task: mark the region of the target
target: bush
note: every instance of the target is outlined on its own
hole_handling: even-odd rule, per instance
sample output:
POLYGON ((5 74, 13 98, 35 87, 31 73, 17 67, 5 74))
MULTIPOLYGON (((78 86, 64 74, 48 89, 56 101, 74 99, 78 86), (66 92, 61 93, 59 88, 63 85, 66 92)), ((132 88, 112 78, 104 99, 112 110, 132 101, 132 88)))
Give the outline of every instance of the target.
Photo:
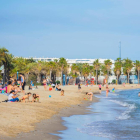
POLYGON ((116 80, 112 80, 112 84, 116 84, 116 80))
POLYGON ((58 80, 57 79, 56 84, 60 84, 60 81, 58 80))

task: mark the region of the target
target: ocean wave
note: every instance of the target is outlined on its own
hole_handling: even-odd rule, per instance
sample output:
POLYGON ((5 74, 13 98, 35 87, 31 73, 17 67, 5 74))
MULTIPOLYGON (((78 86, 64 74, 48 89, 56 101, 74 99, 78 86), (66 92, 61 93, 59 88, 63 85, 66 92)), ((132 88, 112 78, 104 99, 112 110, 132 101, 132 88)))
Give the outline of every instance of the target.
POLYGON ((130 114, 133 110, 134 112, 135 107, 136 108, 135 104, 130 104, 126 102, 123 102, 115 100, 110 100, 110 101, 118 104, 122 106, 127 107, 127 110, 125 111, 118 117, 115 119, 120 120, 129 119, 131 117, 130 114))

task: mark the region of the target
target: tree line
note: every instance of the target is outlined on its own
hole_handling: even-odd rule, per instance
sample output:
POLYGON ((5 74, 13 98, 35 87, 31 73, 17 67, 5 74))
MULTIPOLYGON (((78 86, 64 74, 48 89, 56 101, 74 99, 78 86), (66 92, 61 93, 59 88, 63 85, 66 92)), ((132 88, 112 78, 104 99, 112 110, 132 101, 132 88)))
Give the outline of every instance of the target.
MULTIPOLYGON (((4 71, 3 76, 1 73, 0 77, 4 82, 9 80, 11 76, 12 77, 16 77, 17 73, 17 72, 22 74, 26 76, 27 81, 29 81, 29 77, 34 76, 35 76, 38 81, 41 82, 41 75, 47 76, 51 77, 52 73, 56 77, 61 77, 61 84, 62 82, 62 77, 64 73, 67 77, 68 76, 74 77, 72 78, 76 80, 76 77, 85 77, 85 81, 89 75, 96 76, 96 79, 97 79, 101 72, 105 77, 107 80, 111 72, 112 63, 110 59, 105 60, 103 64, 100 63, 98 58, 95 60, 92 65, 90 65, 86 63, 83 64, 79 63, 72 64, 71 66, 67 63, 66 59, 62 57, 53 61, 48 62, 42 61, 40 61, 36 62, 33 58, 27 59, 26 59, 22 57, 16 57, 9 52, 6 48, 2 47, 0 49, 0 63, 1 67, 3 64, 4 68, 4 71)), ((122 71, 124 75, 127 75, 127 80, 129 84, 129 76, 131 73, 132 68, 134 67, 139 79, 140 61, 136 60, 135 62, 127 58, 122 60, 118 57, 115 61, 114 66, 114 70, 118 82, 119 77, 122 73, 122 71)), ((96 80, 96 85, 98 81, 99 80, 96 80)))

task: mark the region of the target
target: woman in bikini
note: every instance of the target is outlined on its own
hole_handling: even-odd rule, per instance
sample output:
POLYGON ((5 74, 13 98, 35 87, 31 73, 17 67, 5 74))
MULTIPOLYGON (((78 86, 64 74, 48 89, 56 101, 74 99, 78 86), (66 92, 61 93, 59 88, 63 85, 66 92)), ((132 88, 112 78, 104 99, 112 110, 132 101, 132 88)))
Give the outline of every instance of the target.
POLYGON ((45 92, 47 87, 46 82, 47 82, 46 79, 43 79, 43 84, 45 92))

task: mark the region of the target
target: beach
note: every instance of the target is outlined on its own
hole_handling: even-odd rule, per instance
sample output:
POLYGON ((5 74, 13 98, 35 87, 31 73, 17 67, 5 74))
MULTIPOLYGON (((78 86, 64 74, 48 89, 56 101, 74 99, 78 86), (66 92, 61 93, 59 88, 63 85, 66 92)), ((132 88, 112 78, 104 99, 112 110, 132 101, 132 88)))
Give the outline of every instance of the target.
MULTIPOLYGON (((65 96, 60 96, 60 92, 58 91, 44 91, 43 87, 39 85, 38 89, 36 89, 32 91, 30 91, 31 93, 36 93, 40 95, 40 103, 7 103, 1 102, 6 99, 8 98, 4 95, 0 95, 0 120, 1 118, 0 125, 1 126, 0 131, 1 139, 23 139, 27 138, 34 139, 38 137, 45 136, 41 139, 45 139, 45 137, 49 137, 48 139, 58 139, 58 137, 56 136, 49 135, 49 133, 55 133, 59 130, 66 129, 65 127, 61 125, 62 119, 61 121, 61 117, 74 115, 75 114, 84 114, 89 112, 86 110, 86 106, 88 106, 91 102, 87 100, 83 99, 88 97, 86 97, 85 93, 91 91, 95 93, 95 94, 99 94, 98 91, 98 86, 95 86, 97 85, 87 87, 83 85, 82 86, 81 94, 79 91, 78 93, 78 87, 73 85, 68 85, 70 86, 61 86, 61 88, 65 90, 65 96), (49 98, 49 95, 51 95, 51 98, 49 98), (44 131, 44 135, 42 134, 44 131), (37 136, 34 134, 38 134, 37 136)), ((138 85, 127 85, 124 87, 121 85, 109 85, 109 89, 111 89, 115 87, 117 89, 131 89, 140 88, 140 86, 138 85)), ((96 102, 99 100, 95 97, 94 96, 93 101, 94 102, 96 102)), ((27 86, 25 92, 27 93, 30 92, 27 90, 27 86)), ((105 87, 103 87, 102 90, 105 90, 105 87)), ((19 93, 20 95, 22 97, 22 93, 19 93)))

